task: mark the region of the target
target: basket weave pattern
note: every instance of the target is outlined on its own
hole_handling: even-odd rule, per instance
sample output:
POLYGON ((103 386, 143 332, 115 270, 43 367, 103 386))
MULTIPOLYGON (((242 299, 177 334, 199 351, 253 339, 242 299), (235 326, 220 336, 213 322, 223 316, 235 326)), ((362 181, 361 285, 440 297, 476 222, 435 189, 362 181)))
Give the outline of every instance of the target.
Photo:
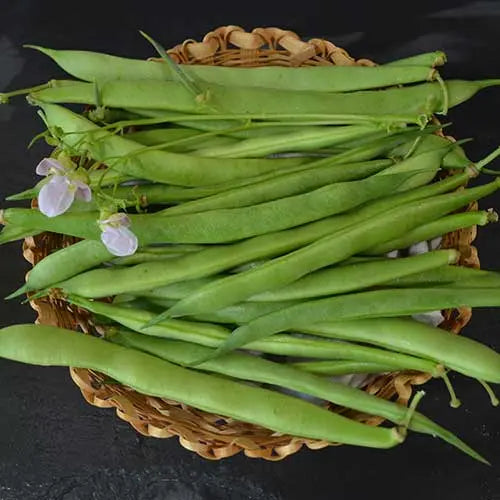
MULTIPOLYGON (((278 434, 265 428, 205 412, 177 402, 143 395, 117 383, 109 384, 102 374, 90 370, 70 368, 70 375, 89 404, 103 408, 115 408, 117 415, 143 435, 161 438, 177 436, 181 445, 207 459, 219 459, 231 456, 243 450, 248 457, 278 460, 299 451, 304 444, 312 450, 336 444, 278 434)), ((254 66, 269 65, 292 66, 343 65, 375 65, 371 61, 364 59, 355 60, 343 49, 326 40, 316 39, 302 41, 295 33, 277 28, 256 28, 250 33, 237 26, 225 26, 208 33, 200 43, 190 39, 170 50, 169 54, 179 63, 233 66, 254 66)), ((38 315, 36 323, 81 330, 89 334, 94 330, 87 312, 71 306, 55 296, 29 302, 38 315)), ((430 375, 414 372, 399 372, 386 375, 372 376, 363 389, 384 399, 395 399, 403 404, 407 404, 412 392, 412 386, 425 383, 430 375)), ((55 250, 77 242, 75 238, 49 233, 25 239, 23 247, 24 257, 33 265, 55 250)), ((457 248, 461 253, 460 264, 469 267, 479 267, 478 253, 472 245, 476 235, 476 227, 450 233, 443 238, 442 248, 457 248)), ((457 334, 470 321, 471 313, 469 307, 444 311, 445 320, 441 327, 457 334)), ((330 409, 371 425, 379 425, 384 419, 330 405, 330 409)), ((477 208, 477 204, 470 204, 468 210, 477 208)))

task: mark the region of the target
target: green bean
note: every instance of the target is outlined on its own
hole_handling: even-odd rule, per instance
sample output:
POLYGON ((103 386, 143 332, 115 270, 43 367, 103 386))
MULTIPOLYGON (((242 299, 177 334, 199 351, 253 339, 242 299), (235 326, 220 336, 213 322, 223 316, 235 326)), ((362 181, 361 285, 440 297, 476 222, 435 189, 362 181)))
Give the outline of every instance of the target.
POLYGON ((89 151, 93 158, 99 161, 110 161, 113 157, 112 168, 124 174, 159 182, 189 186, 214 184, 238 178, 249 177, 275 169, 296 166, 304 161, 300 159, 243 159, 239 160, 227 159, 203 158, 156 150, 141 151, 142 145, 119 136, 110 134, 84 118, 60 106, 43 104, 42 108, 49 127, 58 127, 66 133, 61 139, 65 144, 79 152, 89 151))
MULTIPOLYGON (((442 368, 424 359, 376 348, 356 345, 351 343, 295 338, 288 335, 278 335, 278 336, 248 345, 246 348, 279 355, 297 356, 324 359, 346 359, 396 364, 400 363, 408 368, 429 373, 438 378, 442 375, 442 368)), ((164 339, 179 340, 190 342, 208 347, 218 347, 229 337, 230 331, 218 325, 213 324, 178 320, 168 320, 149 328, 144 328, 144 324, 153 318, 154 314, 146 310, 114 305, 97 301, 90 301, 72 295, 67 298, 71 303, 79 306, 97 315, 107 317, 126 327, 149 336, 160 337, 164 339)))
POLYGON ((343 127, 308 127, 296 132, 290 132, 283 134, 275 134, 264 137, 251 138, 229 145, 202 149, 197 154, 206 157, 231 158, 260 157, 275 153, 294 151, 307 151, 344 142, 353 138, 364 137, 372 137, 379 131, 376 127, 368 125, 354 125, 343 127))
POLYGON ((138 263, 162 260, 169 258, 181 257, 187 253, 193 252, 197 252, 204 249, 204 247, 196 245, 166 245, 168 246, 154 247, 141 247, 137 252, 132 255, 114 258, 110 263, 117 265, 125 266, 134 265, 138 263))
POLYGON ((454 189, 462 184, 468 177, 466 173, 456 175, 430 185, 401 193, 370 203, 351 214, 331 217, 290 230, 273 233, 252 238, 237 244, 214 247, 171 261, 168 266, 158 263, 141 264, 130 268, 116 269, 101 269, 89 271, 57 285, 71 293, 83 296, 92 297, 114 295, 122 293, 132 293, 150 289, 176 282, 204 277, 255 260, 279 255, 301 247, 341 229, 377 215, 385 211, 412 201, 426 198, 454 189), (136 279, 141 275, 141 280, 136 279))
POLYGON ((385 64, 385 66, 426 66, 431 67, 442 66, 446 63, 447 59, 446 54, 441 51, 435 51, 416 55, 390 62, 385 64))
POLYGON ((335 267, 323 270, 317 271, 282 288, 265 292, 252 296, 248 300, 257 301, 281 301, 303 299, 328 295, 333 295, 358 290, 383 283, 401 276, 411 275, 417 272, 432 270, 456 262, 461 254, 455 250, 440 250, 411 257, 395 259, 370 261, 335 267))
POLYGON ((198 288, 213 281, 214 277, 206 277, 190 280, 177 282, 161 287, 137 293, 139 296, 151 299, 171 299, 176 300, 184 298, 198 288))
MULTIPOLYGON (((433 285, 452 287, 456 286, 461 287, 463 286, 471 288, 476 287, 484 288, 500 286, 500 273, 459 266, 445 266, 430 272, 423 272, 411 275, 386 282, 384 285, 394 287, 413 287, 433 285)), ((180 297, 171 297, 175 299, 180 297)))
POLYGON ((249 271, 221 279, 200 289, 189 297, 178 302, 168 313, 171 317, 198 314, 202 312, 210 312, 244 300, 255 294, 284 286, 318 269, 334 264, 374 246, 379 243, 400 236, 410 230, 469 203, 494 192, 500 187, 500 178, 491 183, 459 192, 439 196, 421 201, 417 201, 405 206, 404 210, 397 208, 384 212, 377 218, 365 220, 334 233, 291 253, 265 263, 258 267, 249 271))
MULTIPOLYGON (((307 327, 307 331, 316 335, 331 337, 338 339, 358 341, 397 350, 406 353, 431 359, 465 375, 494 383, 500 383, 500 355, 488 347, 472 339, 454 334, 441 329, 411 319, 391 318, 376 318, 353 321, 345 321, 322 323, 315 323, 307 327)), ((493 297, 488 301, 492 304, 498 305, 498 294, 492 293, 493 297)), ((476 304, 481 305, 485 299, 472 300, 476 304)), ((442 294, 435 294, 431 289, 431 293, 439 301, 442 294)), ((463 305, 469 301, 462 298, 464 294, 456 294, 464 300, 463 305)), ((439 308, 439 302, 434 305, 439 308)), ((448 299, 449 304, 454 300, 448 299)))
POLYGON ((169 208, 163 211, 164 215, 199 212, 224 208, 230 208, 243 207, 298 194, 329 184, 363 179, 393 164, 392 160, 371 160, 373 161, 345 165, 341 164, 326 165, 315 168, 311 167, 306 169, 273 177, 269 179, 222 192, 217 194, 169 208))
POLYGON ((50 254, 36 264, 30 271, 25 285, 7 297, 10 299, 18 296, 28 291, 44 289, 54 283, 70 278, 87 269, 98 265, 104 261, 112 258, 112 255, 100 241, 88 240, 83 240, 50 254))
MULTIPOLYGON (((163 134, 164 130, 170 132, 170 129, 158 129, 154 130, 146 130, 130 134, 126 134, 126 138, 137 142, 146 146, 155 146, 159 149, 166 149, 172 152, 183 153, 198 154, 200 148, 225 146, 235 144, 238 140, 232 137, 219 135, 212 135, 208 136, 195 130, 196 134, 184 134, 185 138, 173 139, 169 138, 167 134, 163 134)), ((182 131, 187 130, 191 131, 193 129, 171 129, 182 131)))
POLYGON ((327 376, 340 376, 352 374, 360 374, 364 373, 369 374, 375 374, 387 372, 393 372, 407 369, 403 366, 366 362, 339 360, 335 360, 333 361, 310 361, 290 363, 290 366, 312 374, 327 376))
POLYGON ((319 327, 311 325, 326 322, 385 317, 404 316, 440 309, 466 306, 477 307, 500 306, 500 293, 494 289, 468 288, 457 289, 435 288, 418 289, 404 288, 368 291, 339 296, 306 302, 260 317, 236 329, 223 347, 217 350, 220 354, 254 341, 285 330, 291 329, 311 332, 315 329, 319 331, 319 327))
POLYGON ((146 252, 137 251, 137 252, 129 256, 116 258, 111 261, 112 265, 123 266, 129 266, 138 264, 142 263, 160 261, 167 265, 168 265, 167 259, 171 259, 181 257, 184 255, 184 252, 174 252, 163 255, 157 254, 153 254, 146 252))
POLYGON ((363 252, 369 255, 377 255, 384 254, 393 250, 407 248, 416 243, 433 239, 460 229, 476 226, 484 226, 489 223, 498 221, 498 216, 495 212, 483 211, 470 211, 446 216, 418 227, 409 231, 404 235, 386 242, 377 245, 363 252))
MULTIPOLYGON (((240 208, 212 210, 206 212, 171 215, 167 217, 161 214, 149 215, 130 215, 132 229, 142 245, 154 243, 224 243, 297 226, 350 209, 372 199, 379 198, 395 190, 414 173, 401 173, 384 176, 373 176, 363 180, 332 184, 307 193, 240 208)), ((27 219, 31 222, 30 226, 83 238, 99 239, 101 233, 98 223, 98 215, 94 212, 76 213, 67 213, 53 218, 45 216, 35 210, 23 209, 8 209, 2 214, 7 222, 23 221, 27 219)))
MULTIPOLYGON (((331 92, 341 92, 419 82, 433 79, 434 75, 427 64, 420 66, 414 64, 403 70, 389 66, 367 67, 345 66, 334 66, 299 68, 270 67, 250 68, 239 68, 198 65, 183 66, 183 70, 193 79, 209 83, 223 83, 230 86, 252 86, 291 90, 309 90, 331 92)), ((50 57, 67 72, 78 79, 102 82, 114 79, 123 79, 138 80, 142 79, 175 80, 175 76, 170 68, 162 62, 143 61, 90 52, 62 50, 56 50, 40 47, 30 46, 50 57)))
POLYGON ((7 225, 3 229, 0 233, 0 245, 12 242, 29 237, 36 236, 41 232, 36 229, 33 229, 19 226, 7 225))
POLYGON ((183 127, 168 127, 170 128, 151 129, 141 130, 132 132, 125 135, 126 138, 146 146, 152 146, 164 143, 170 141, 175 141, 181 139, 196 137, 196 136, 201 135, 199 131, 194 129, 183 127))
MULTIPOLYGON (((450 80, 443 84, 438 82, 421 84, 415 86, 380 90, 371 90, 349 93, 319 93, 256 88, 236 88, 213 84, 203 88, 209 91, 210 98, 207 103, 201 103, 181 84, 176 82, 155 80, 130 81, 120 80, 104 82, 99 88, 101 101, 104 106, 122 108, 140 108, 210 114, 225 112, 237 114, 260 114, 270 116, 291 111, 298 116, 305 114, 320 114, 333 109, 337 114, 382 116, 403 114, 416 116, 413 124, 421 121, 418 117, 422 115, 429 116, 436 112, 443 112, 466 101, 482 89, 500 84, 499 79, 472 81, 450 80)), ((45 103, 66 103, 93 104, 95 99, 94 85, 89 83, 76 82, 68 82, 31 93, 32 100, 45 103)))
MULTIPOLYGON (((321 398, 334 403, 366 413, 380 415, 397 424, 402 424, 405 420, 407 409, 401 405, 374 396, 360 390, 327 380, 308 373, 302 373, 296 369, 248 355, 233 353, 217 360, 204 363, 201 369, 231 376, 285 387, 321 398)), ((112 342, 144 351, 164 359, 183 364, 190 363, 195 359, 203 356, 206 357, 211 350, 182 342, 151 338, 130 332, 121 331, 109 337, 112 342)), ((411 430, 439 437, 476 459, 484 462, 483 458, 455 436, 416 411, 408 424, 411 430)))
MULTIPOLYGON (((266 314, 289 307, 295 303, 295 301, 277 301, 275 302, 244 302, 236 304, 208 313, 201 313, 193 316, 193 320, 222 324, 234 324, 239 325, 244 324, 266 314)), ((153 297, 149 298, 141 297, 135 303, 142 308, 145 302, 149 303, 149 309, 157 314, 175 305, 176 301, 172 300, 153 297)), ((129 303, 130 306, 134 305, 129 303)))
POLYGON ((0 333, 0 355, 5 358, 27 363, 49 366, 73 366, 97 370, 144 394, 175 400, 201 409, 267 427, 275 431, 311 438, 358 445, 385 448, 401 443, 403 437, 397 430, 373 427, 353 421, 301 400, 268 390, 241 384, 234 381, 197 372, 180 367, 150 355, 72 331, 39 325, 17 325, 2 329, 0 333))

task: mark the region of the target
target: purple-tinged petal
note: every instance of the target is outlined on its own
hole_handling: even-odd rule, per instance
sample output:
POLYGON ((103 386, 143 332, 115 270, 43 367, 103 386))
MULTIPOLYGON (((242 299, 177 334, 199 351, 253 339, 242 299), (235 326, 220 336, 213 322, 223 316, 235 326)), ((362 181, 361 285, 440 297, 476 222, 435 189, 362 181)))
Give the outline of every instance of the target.
POLYGON ((90 202, 92 198, 92 193, 90 187, 85 183, 81 181, 77 180, 71 182, 76 187, 75 198, 82 200, 86 202, 90 202))
POLYGON ((114 213, 106 219, 101 221, 100 220, 101 224, 116 227, 129 227, 131 224, 129 217, 124 213, 114 213))
POLYGON ((45 215, 49 217, 54 217, 66 212, 74 201, 75 191, 71 189, 68 180, 63 176, 53 176, 41 189, 38 196, 38 203, 40 211, 45 215))
POLYGON ((64 175, 67 169, 58 161, 52 158, 43 158, 39 163, 36 168, 36 173, 41 176, 46 176, 52 173, 59 173, 60 175, 64 175))
POLYGON ((126 227, 116 227, 106 226, 101 235, 101 240, 112 255, 121 256, 126 256, 134 254, 138 247, 138 240, 135 234, 126 227))

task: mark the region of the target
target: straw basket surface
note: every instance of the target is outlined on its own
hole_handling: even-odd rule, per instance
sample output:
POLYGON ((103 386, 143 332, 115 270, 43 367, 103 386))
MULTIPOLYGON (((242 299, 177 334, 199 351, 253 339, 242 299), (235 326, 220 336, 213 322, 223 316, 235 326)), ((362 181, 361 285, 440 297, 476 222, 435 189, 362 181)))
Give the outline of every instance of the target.
MULTIPOLYGON (((177 402, 143 395, 117 383, 109 384, 102 374, 89 370, 72 368, 69 373, 89 404, 104 408, 115 408, 118 416, 128 422, 142 435, 160 438, 178 437, 182 446, 208 459, 220 459, 234 455, 242 450, 249 457, 279 460, 298 451, 305 445, 311 449, 317 449, 336 444, 279 434, 265 428, 201 411, 177 402)), ((188 40, 168 51, 172 58, 182 64, 199 64, 229 66, 262 66, 375 65, 371 61, 364 59, 355 60, 344 50, 325 40, 317 39, 302 41, 295 33, 276 28, 256 28, 250 33, 237 26, 228 26, 216 29, 205 36, 202 42, 188 40)), ((89 315, 85 311, 73 308, 56 297, 31 301, 31 306, 38 312, 38 323, 92 332, 89 315)), ((414 372, 399 372, 388 375, 372 376, 363 389, 384 399, 394 399, 406 405, 412 393, 412 385, 426 383, 430 375, 414 372)), ((33 265, 55 250, 74 243, 74 238, 51 233, 44 233, 24 241, 23 251, 25 258, 33 265)), ((461 266, 480 267, 476 250, 472 245, 477 229, 470 228, 446 235, 441 247, 458 249, 461 253, 461 266)), ((472 316, 469 308, 444 311, 445 320, 441 327, 458 334, 472 316)), ((379 425, 383 419, 330 405, 330 409, 371 425, 379 425)))

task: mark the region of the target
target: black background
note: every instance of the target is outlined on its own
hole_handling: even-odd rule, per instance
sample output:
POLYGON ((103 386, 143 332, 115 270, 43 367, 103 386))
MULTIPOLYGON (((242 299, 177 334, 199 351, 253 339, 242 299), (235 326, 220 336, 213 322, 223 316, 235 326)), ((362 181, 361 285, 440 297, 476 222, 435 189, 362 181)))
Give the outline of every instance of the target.
MULTIPOLYGON (((257 499, 354 499, 358 498, 488 500, 500 500, 500 409, 492 408, 478 383, 459 377, 452 378, 463 405, 459 410, 449 409, 444 387, 438 382, 429 383, 420 409, 450 428, 490 459, 493 467, 482 466, 448 446, 429 437, 412 435, 402 447, 385 452, 343 447, 314 451, 305 450, 277 464, 238 456, 218 462, 206 461, 180 447, 176 439, 162 440, 141 437, 110 410, 87 406, 65 369, 32 367, 0 360, 0 499, 160 499, 164 500, 257 499)), ((153 53, 137 31, 143 29, 169 47, 187 38, 201 39, 205 33, 220 25, 237 24, 248 30, 258 26, 277 26, 295 31, 305 38, 324 37, 348 49, 355 57, 369 57, 381 62, 427 50, 444 49, 450 57, 444 76, 471 78, 500 76, 500 1, 446 1, 390 2, 368 0, 287 2, 268 2, 118 1, 1 0, 0 5, 0 90, 33 85, 63 75, 49 59, 21 47, 24 42, 59 48, 79 48, 144 58, 153 53)), ((20 99, 0 108, 0 198, 29 187, 35 179, 34 167, 46 150, 40 145, 27 152, 26 144, 42 127, 33 110, 20 99)), ((472 158, 479 159, 500 143, 499 89, 491 89, 451 113, 452 133, 459 138, 473 136, 477 139, 466 148, 472 158)), ((0 293, 1 297, 19 286, 27 269, 18 243, 0 247, 0 293)), ((476 311, 466 333, 500 350, 500 316, 496 311, 485 309, 476 311)), ((498 225, 481 229, 477 242, 484 268, 498 269, 500 238, 498 225)), ((33 311, 18 302, 0 303, 0 326, 33 321, 33 311)), ((481 202, 483 207, 500 206, 500 195, 481 202)))

